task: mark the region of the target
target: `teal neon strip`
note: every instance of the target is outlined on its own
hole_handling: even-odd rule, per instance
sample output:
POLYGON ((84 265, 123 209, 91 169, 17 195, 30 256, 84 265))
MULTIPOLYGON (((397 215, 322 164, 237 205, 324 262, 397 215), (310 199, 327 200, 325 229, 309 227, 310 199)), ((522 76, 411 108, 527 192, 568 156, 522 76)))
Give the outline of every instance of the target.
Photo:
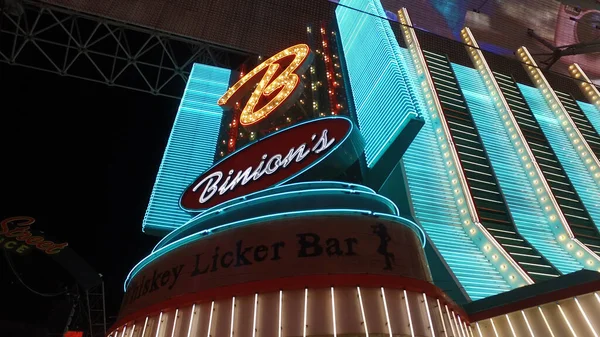
MULTIPOLYGON (((338 191, 341 199, 345 194, 361 195, 370 197, 384 205, 389 209, 392 215, 399 215, 399 211, 397 207, 391 200, 372 191, 366 191, 358 189, 341 188, 344 183, 340 183, 335 187, 330 187, 314 188, 314 182, 307 182, 274 187, 227 201, 213 207, 197 216, 184 225, 173 231, 158 242, 153 251, 155 251, 167 245, 171 242, 198 230, 210 229, 211 220, 216 218, 220 221, 223 221, 222 212, 231 212, 236 209, 244 208, 250 203, 255 207, 264 202, 271 203, 276 199, 280 199, 292 197, 299 197, 304 194, 313 197, 325 194, 330 195, 338 191), (295 187, 290 191, 290 186, 295 187), (313 184, 313 188, 307 187, 313 184)), ((290 200, 289 207, 298 212, 300 207, 305 207, 308 205, 297 205, 290 200)), ((362 185, 353 185, 350 187, 354 188, 362 185)), ((322 204, 320 208, 324 208, 322 204)))
POLYGON ((593 221, 600 231, 600 189, 577 153, 576 150, 554 116, 551 110, 549 110, 545 101, 538 89, 520 84, 519 87, 531 110, 539 124, 572 184, 593 221))
MULTIPOLYGON (((460 222, 460 218, 454 198, 454 192, 451 186, 443 157, 438 145, 430 114, 424 114, 425 124, 404 155, 403 160, 415 215, 417 219, 471 299, 475 300, 491 296, 512 289, 499 272, 489 261, 484 254, 465 232, 460 222)), ((425 101, 420 90, 415 90, 417 101, 422 110, 425 106, 425 101)), ((413 67, 406 67, 411 77, 416 79, 413 67)), ((407 50, 401 49, 405 57, 409 56, 407 50)))
POLYGON ((389 23, 385 18, 385 12, 378 0, 342 0, 336 10, 336 16, 354 100, 359 127, 366 143, 365 154, 368 167, 373 167, 406 126, 410 119, 420 116, 413 101, 415 95, 408 84, 404 67, 407 59, 401 56, 400 48, 389 23))
POLYGON ((482 79, 475 69, 455 64, 452 64, 468 106, 487 152, 517 229, 522 236, 528 241, 562 273, 571 273, 582 268, 578 261, 568 254, 556 240, 550 226, 552 226, 536 196, 517 152, 512 144, 501 119, 482 79))
POLYGON ((144 267, 167 253, 196 240, 208 235, 233 228, 251 225, 257 223, 271 221, 282 218, 294 218, 312 216, 348 216, 352 215, 371 216, 385 220, 396 221, 406 226, 415 232, 424 247, 426 240, 425 234, 419 226, 410 220, 393 215, 380 213, 376 213, 366 210, 338 209, 329 209, 325 210, 315 210, 295 212, 277 213, 241 220, 198 232, 173 242, 168 245, 153 252, 135 265, 126 278, 124 285, 125 292, 129 283, 144 267))
POLYGON ((600 111, 592 104, 584 102, 578 101, 576 101, 579 106, 585 115, 596 131, 596 132, 600 134, 600 111))
POLYGON ((222 110, 217 104, 217 100, 228 89, 231 70, 198 64, 194 64, 166 147, 142 225, 143 231, 157 229, 165 232, 176 228, 190 220, 193 216, 179 208, 179 198, 188 185, 194 181, 199 175, 210 167, 213 163, 222 114, 222 110))

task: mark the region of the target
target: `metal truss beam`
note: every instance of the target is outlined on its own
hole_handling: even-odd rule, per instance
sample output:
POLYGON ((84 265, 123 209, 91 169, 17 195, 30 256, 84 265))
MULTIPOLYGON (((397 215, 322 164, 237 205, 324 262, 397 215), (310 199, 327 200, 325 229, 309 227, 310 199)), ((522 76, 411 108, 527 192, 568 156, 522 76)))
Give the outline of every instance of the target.
POLYGON ((205 43, 200 41, 106 19, 38 2, 26 1, 22 5, 23 10, 17 12, 0 9, 0 62, 27 67, 71 77, 178 99, 181 97, 193 63, 202 63, 236 70, 250 57, 247 53, 205 43))

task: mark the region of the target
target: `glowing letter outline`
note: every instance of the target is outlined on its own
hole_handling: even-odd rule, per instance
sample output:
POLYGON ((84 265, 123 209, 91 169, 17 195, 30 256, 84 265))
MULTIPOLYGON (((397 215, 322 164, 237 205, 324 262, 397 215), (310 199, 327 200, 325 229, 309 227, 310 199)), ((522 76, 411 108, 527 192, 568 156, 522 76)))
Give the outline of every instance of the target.
POLYGON ((240 116, 240 121, 241 125, 247 127, 257 123, 273 113, 279 107, 297 93, 299 93, 301 88, 299 77, 306 71, 312 60, 312 54, 307 44, 299 44, 287 48, 274 55, 256 67, 244 76, 230 88, 218 101, 218 105, 226 107, 231 107, 249 91, 255 85, 257 85, 247 102, 240 116), (277 62, 284 58, 294 55, 294 59, 290 63, 279 75, 273 79, 274 74, 279 70, 280 66, 277 62), (255 112, 255 108, 261 96, 267 97, 276 92, 277 93, 271 100, 255 112), (267 69, 260 82, 255 76, 267 69))

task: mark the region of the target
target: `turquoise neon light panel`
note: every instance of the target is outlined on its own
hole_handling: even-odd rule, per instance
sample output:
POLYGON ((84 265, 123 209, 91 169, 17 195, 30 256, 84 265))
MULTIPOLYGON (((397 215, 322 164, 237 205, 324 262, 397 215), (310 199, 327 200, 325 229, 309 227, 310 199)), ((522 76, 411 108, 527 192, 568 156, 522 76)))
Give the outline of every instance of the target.
POLYGON ((217 105, 217 100, 228 90, 231 70, 206 65, 194 64, 166 147, 153 189, 143 223, 143 231, 161 232, 165 234, 169 231, 179 227, 192 218, 190 214, 182 210, 179 206, 179 199, 184 190, 203 172, 209 168, 213 163, 222 115, 222 108, 217 105))
POLYGON ((551 229, 552 225, 544 213, 542 206, 538 201, 525 170, 522 166, 518 153, 512 144, 503 124, 501 117, 496 111, 494 104, 481 77, 475 69, 453 64, 454 70, 482 140, 516 226, 520 234, 528 241, 556 267, 561 273, 570 273, 582 269, 582 265, 563 249, 561 245, 557 242, 551 229))
POLYGON ((525 85, 519 84, 520 89, 530 108, 538 122, 550 144, 586 209, 599 229, 600 229, 600 188, 594 181, 583 162, 572 145, 567 134, 565 134, 551 110, 547 106, 546 101, 538 89, 525 85))
MULTIPOLYGON (((460 219, 450 181, 432 124, 430 114, 423 114, 425 124, 409 147, 403 157, 403 161, 415 217, 421 225, 471 299, 476 300, 511 290, 510 286, 467 234, 460 223, 460 219)), ((414 90, 420 109, 425 109, 424 98, 419 90, 414 90)), ((416 75, 413 67, 407 67, 409 72, 416 83, 416 75)), ((402 49, 404 57, 409 57, 408 50, 402 49)))
POLYGON ((600 134, 600 111, 592 104, 584 102, 578 101, 576 101, 578 105, 581 109, 585 115, 596 131, 596 132, 600 134))
POLYGON ((400 134, 411 118, 420 116, 414 104, 414 95, 407 82, 404 58, 400 55, 400 48, 389 23, 385 18, 385 13, 378 0, 342 0, 336 10, 336 16, 354 100, 359 127, 365 141, 365 155, 368 168, 372 168, 388 148, 400 134))

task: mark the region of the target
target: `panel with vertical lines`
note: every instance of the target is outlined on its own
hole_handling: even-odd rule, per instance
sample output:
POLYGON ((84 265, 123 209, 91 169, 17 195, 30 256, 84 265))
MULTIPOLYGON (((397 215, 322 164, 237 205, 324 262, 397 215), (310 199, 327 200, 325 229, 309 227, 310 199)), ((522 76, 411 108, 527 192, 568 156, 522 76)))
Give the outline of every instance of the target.
POLYGON ((111 330, 107 337, 236 337, 331 336, 433 336, 461 337, 470 336, 467 318, 456 311, 457 307, 434 295, 394 288, 358 287, 331 287, 325 288, 313 287, 302 289, 257 293, 194 303, 184 302, 166 307, 161 311, 151 313, 148 317, 144 313, 120 323, 111 330))
POLYGON ((555 91, 559 99, 565 108, 565 109, 589 145, 596 158, 600 158, 600 136, 586 115, 574 99, 568 94, 559 91, 555 91))
MULTIPOLYGON (((573 146, 567 134, 565 134, 551 110, 548 108, 543 96, 539 93, 537 89, 526 85, 518 84, 520 90, 534 116, 538 122, 547 139, 578 195, 588 213, 595 224, 597 229, 600 229, 600 196, 600 188, 595 182, 573 146)), ((594 251, 599 251, 600 247, 589 247, 594 251)))
POLYGON ((499 85, 531 150, 543 173, 557 202, 576 238, 585 244, 593 251, 600 254, 600 234, 595 224, 579 196, 572 183, 551 146, 546 138, 517 85, 510 76, 494 73, 499 85))
POLYGON ((169 140, 166 146, 142 225, 143 230, 147 232, 157 231, 162 234, 179 227, 193 217, 179 207, 179 199, 182 192, 190 184, 204 171, 210 167, 213 163, 223 111, 216 103, 219 98, 228 89, 231 70, 199 64, 194 64, 175 119, 169 140))
MULTIPOLYGON (((457 207, 442 155, 437 143, 436 135, 429 114, 424 114, 425 124, 404 155, 403 161, 415 216, 426 232, 471 299, 475 300, 494 295, 512 289, 509 285, 462 228, 457 207)), ((424 99, 420 90, 415 90, 419 102, 424 105, 424 99)), ((407 50, 402 51, 408 55, 407 50)), ((414 71, 411 67, 408 71, 414 71)))
POLYGON ((469 189, 482 224, 531 278, 537 282, 558 276, 561 274, 530 244, 519 234, 516 229, 493 170, 477 129, 459 87, 449 62, 445 56, 440 55, 425 51, 425 57, 440 99, 444 115, 446 119, 467 180, 469 189))
POLYGON ((483 142, 518 231, 527 240, 562 273, 569 273, 582 269, 582 265, 574 258, 557 242, 551 229, 551 224, 537 198, 520 160, 519 156, 511 142, 502 120, 497 113, 483 81, 475 69, 453 64, 453 68, 455 72, 476 126, 480 133, 483 142))
POLYGON ((600 133, 600 110, 596 108, 593 104, 588 103, 579 101, 577 101, 577 104, 589 122, 594 128, 597 133, 600 133))
POLYGON ((373 167, 388 148, 400 134, 409 121, 419 115, 414 103, 412 90, 408 84, 399 45, 393 34, 390 24, 385 18, 385 14, 379 1, 367 0, 342 0, 336 10, 336 15, 342 47, 344 54, 355 106, 358 125, 365 140, 365 156, 368 167, 373 167))

